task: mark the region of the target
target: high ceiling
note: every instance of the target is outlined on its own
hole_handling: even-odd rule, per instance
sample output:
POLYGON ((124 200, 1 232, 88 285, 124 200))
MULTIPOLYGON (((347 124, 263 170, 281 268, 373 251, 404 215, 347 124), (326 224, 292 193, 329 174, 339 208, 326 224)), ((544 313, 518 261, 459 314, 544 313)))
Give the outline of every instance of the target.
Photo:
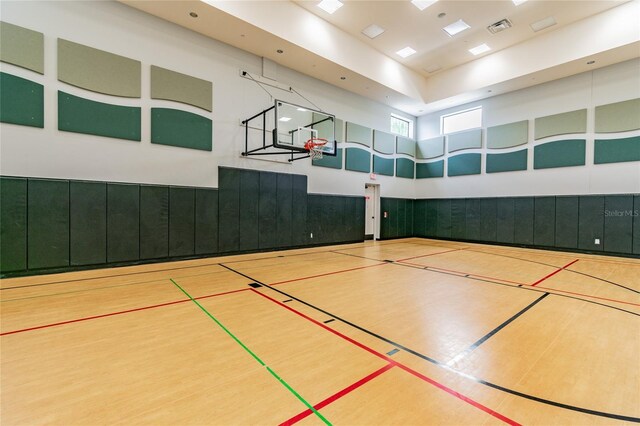
POLYGON ((415 115, 522 88, 640 56, 640 0, 610 1, 585 0, 555 1, 530 0, 516 6, 512 0, 490 1, 474 1, 440 0, 421 11, 408 0, 386 1, 343 1, 344 5, 331 15, 318 7, 319 1, 149 1, 119 0, 126 4, 301 72, 415 115), (442 28, 460 19, 471 27, 451 38, 442 28), (494 35, 486 27, 505 18, 512 22, 512 27, 494 35), (386 30, 372 40, 360 32, 373 23, 386 30), (536 32, 530 25, 551 16, 556 24, 536 32), (472 55, 468 50, 485 42, 492 50, 477 56, 472 55), (408 46, 416 50, 415 54, 403 59, 395 52, 408 46))

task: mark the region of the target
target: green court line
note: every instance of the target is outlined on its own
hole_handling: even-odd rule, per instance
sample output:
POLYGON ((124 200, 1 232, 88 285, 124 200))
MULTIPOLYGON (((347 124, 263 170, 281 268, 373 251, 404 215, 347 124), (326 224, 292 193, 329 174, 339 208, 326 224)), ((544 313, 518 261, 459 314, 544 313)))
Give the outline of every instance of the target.
POLYGON ((261 365, 266 367, 267 371, 289 390, 292 394, 311 410, 326 424, 331 426, 331 423, 323 416, 297 392, 283 379, 268 366, 253 352, 245 345, 232 333, 217 319, 210 313, 196 300, 180 286, 180 285, 170 277, 170 281, 192 301, 208 316, 219 326, 261 365))

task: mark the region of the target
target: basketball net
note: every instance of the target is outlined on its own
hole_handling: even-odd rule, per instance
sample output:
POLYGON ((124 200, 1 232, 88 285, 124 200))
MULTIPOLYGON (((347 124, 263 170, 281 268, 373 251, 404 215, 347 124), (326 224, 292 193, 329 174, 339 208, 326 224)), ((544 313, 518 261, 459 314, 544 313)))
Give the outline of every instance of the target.
POLYGON ((308 150, 310 158, 314 160, 323 158, 323 147, 327 144, 328 140, 321 138, 311 138, 306 142, 304 147, 308 150))

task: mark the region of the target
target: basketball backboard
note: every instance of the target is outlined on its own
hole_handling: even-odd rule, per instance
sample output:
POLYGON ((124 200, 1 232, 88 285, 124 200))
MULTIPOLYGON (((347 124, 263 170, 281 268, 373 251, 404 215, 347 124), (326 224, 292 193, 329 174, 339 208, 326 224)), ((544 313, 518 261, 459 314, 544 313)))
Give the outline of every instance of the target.
POLYGON ((317 138, 326 139, 327 143, 322 147, 323 155, 336 155, 335 122, 335 116, 308 108, 278 100, 275 100, 275 126, 273 130, 273 147, 299 152, 308 152, 304 145, 312 138, 317 138))

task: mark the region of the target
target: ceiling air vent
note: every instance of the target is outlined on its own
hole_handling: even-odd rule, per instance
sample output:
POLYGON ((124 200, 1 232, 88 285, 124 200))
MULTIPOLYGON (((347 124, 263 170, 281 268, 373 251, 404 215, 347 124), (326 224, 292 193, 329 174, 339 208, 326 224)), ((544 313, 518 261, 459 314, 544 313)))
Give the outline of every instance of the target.
POLYGON ((512 27, 512 23, 508 19, 504 19, 499 21, 488 26, 487 29, 490 33, 495 34, 505 30, 512 27))

